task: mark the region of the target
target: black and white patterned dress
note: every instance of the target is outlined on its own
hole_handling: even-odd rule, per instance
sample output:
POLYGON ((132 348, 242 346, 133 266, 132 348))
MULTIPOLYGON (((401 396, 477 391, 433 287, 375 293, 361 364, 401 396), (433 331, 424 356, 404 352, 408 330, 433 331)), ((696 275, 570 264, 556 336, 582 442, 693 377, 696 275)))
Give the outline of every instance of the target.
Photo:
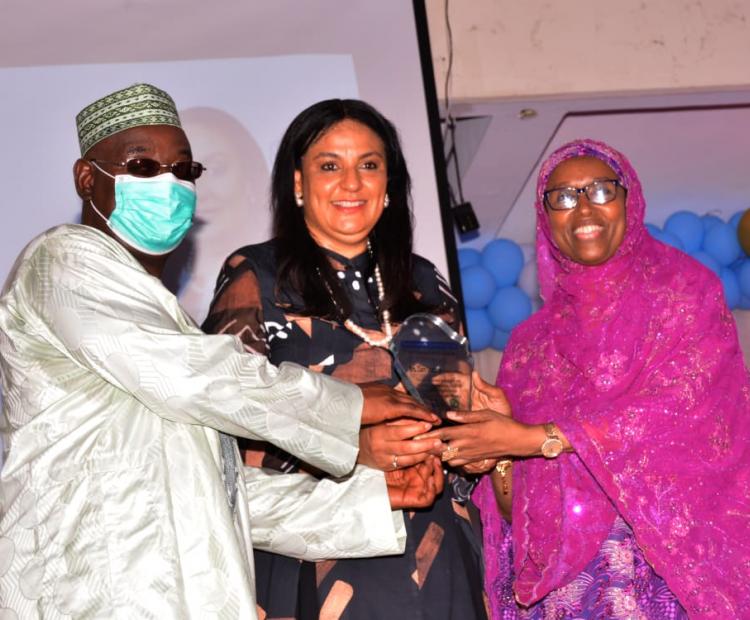
MULTIPOLYGON (((459 485, 446 485, 446 490, 431 508, 404 513, 408 535, 405 553, 400 556, 307 563, 256 550, 255 554, 258 603, 266 618, 335 619, 367 620, 374 619, 474 620, 487 618, 482 590, 480 538, 474 531, 469 515, 473 508, 470 503, 454 501, 459 485)), ((287 360, 354 383, 380 381, 394 386, 398 381, 392 369, 390 353, 368 344, 337 322, 296 314, 293 308, 300 308, 301 299, 278 288, 276 280, 277 266, 273 241, 241 248, 227 259, 218 278, 216 294, 203 327, 209 333, 233 333, 240 336, 247 349, 265 355, 276 365, 287 360)), ((329 252, 329 257, 351 302, 353 322, 367 330, 380 330, 374 302, 378 298, 368 253, 349 259, 329 252)), ((423 303, 441 309, 442 318, 457 327, 456 302, 443 278, 429 261, 414 255, 412 280, 423 303)), ((291 472, 308 467, 270 445, 247 444, 246 463, 291 472)))

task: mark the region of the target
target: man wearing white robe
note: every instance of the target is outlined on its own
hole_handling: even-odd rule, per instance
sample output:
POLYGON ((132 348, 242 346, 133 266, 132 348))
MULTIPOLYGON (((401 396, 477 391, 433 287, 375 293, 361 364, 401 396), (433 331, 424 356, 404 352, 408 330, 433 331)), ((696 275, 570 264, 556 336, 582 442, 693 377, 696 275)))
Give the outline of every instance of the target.
MULTIPOLYGON (((94 155, 119 164, 137 155, 168 164, 192 157, 177 120, 161 122, 124 121, 91 146, 82 141, 83 158, 75 164, 76 188, 84 201, 83 224, 59 226, 32 240, 15 263, 0 299, 0 367, 2 373, 5 464, 0 476, 0 618, 256 618, 251 546, 310 560, 401 553, 405 536, 401 512, 392 511, 383 473, 356 464, 360 423, 407 414, 426 417, 398 397, 380 391, 364 404, 361 389, 290 364, 275 368, 261 356, 248 355, 236 337, 203 334, 158 279, 165 258, 138 251, 110 230, 107 221, 115 206, 113 181, 90 165, 94 155), (271 442, 336 478, 318 480, 305 474, 282 475, 240 466, 234 477, 225 475, 226 447, 222 448, 220 433, 271 442)), ((430 504, 439 484, 430 478, 421 491, 403 490, 403 497, 430 504)))

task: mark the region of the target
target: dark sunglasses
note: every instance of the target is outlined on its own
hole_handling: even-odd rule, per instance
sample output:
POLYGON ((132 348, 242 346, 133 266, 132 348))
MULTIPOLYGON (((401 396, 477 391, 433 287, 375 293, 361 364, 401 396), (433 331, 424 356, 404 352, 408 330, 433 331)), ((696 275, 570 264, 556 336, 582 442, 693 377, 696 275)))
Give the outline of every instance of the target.
POLYGON ((125 168, 129 175, 141 177, 153 177, 164 172, 170 172, 179 179, 192 182, 199 178, 206 169, 201 163, 190 160, 176 162, 169 164, 163 164, 154 159, 146 158, 136 158, 121 162, 110 162, 102 160, 93 159, 90 161, 125 168))

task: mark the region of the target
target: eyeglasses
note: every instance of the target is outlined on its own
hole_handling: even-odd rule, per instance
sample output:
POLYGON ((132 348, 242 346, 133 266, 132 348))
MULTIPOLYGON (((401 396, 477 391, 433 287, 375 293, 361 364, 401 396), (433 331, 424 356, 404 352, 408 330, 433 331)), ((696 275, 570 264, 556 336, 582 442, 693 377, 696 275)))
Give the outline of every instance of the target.
POLYGON ((587 199, 591 204, 598 205, 603 205, 608 203, 615 199, 617 195, 617 188, 622 187, 626 192, 626 188, 616 179, 606 179, 602 180, 596 180, 580 188, 568 187, 556 188, 543 192, 544 203, 551 209, 561 211, 574 209, 578 206, 580 193, 585 193, 587 199))
POLYGON ((199 178, 206 169, 201 163, 190 160, 180 161, 169 164, 163 164, 156 160, 148 158, 136 158, 121 162, 112 162, 101 160, 92 159, 93 162, 102 163, 125 168, 130 175, 141 177, 153 177, 159 174, 164 170, 171 172, 176 177, 182 180, 189 181, 194 181, 199 178))

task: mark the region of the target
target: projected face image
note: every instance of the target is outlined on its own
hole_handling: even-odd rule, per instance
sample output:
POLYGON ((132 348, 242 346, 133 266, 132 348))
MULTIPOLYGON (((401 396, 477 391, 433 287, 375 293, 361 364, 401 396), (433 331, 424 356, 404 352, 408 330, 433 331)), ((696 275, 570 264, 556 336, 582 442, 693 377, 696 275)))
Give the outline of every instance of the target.
POLYGON ((270 233, 269 226, 263 223, 270 222, 267 203, 269 176, 268 166, 256 141, 243 124, 229 114, 216 108, 196 107, 180 111, 180 118, 194 154, 199 153, 206 170, 197 184, 198 196, 195 225, 187 243, 183 244, 177 264, 181 272, 175 285, 182 305, 197 322, 203 321, 212 297, 216 278, 223 262, 231 252, 242 246, 267 239, 270 233))
POLYGON ((238 197, 245 197, 265 210, 267 205, 266 194, 269 174, 267 164, 257 143, 246 127, 230 114, 215 108, 195 107, 179 112, 183 127, 190 140, 193 152, 201 152, 202 162, 207 170, 200 181, 198 215, 204 221, 227 210, 234 211, 239 207, 241 212, 248 213, 251 205, 233 205, 238 197))

